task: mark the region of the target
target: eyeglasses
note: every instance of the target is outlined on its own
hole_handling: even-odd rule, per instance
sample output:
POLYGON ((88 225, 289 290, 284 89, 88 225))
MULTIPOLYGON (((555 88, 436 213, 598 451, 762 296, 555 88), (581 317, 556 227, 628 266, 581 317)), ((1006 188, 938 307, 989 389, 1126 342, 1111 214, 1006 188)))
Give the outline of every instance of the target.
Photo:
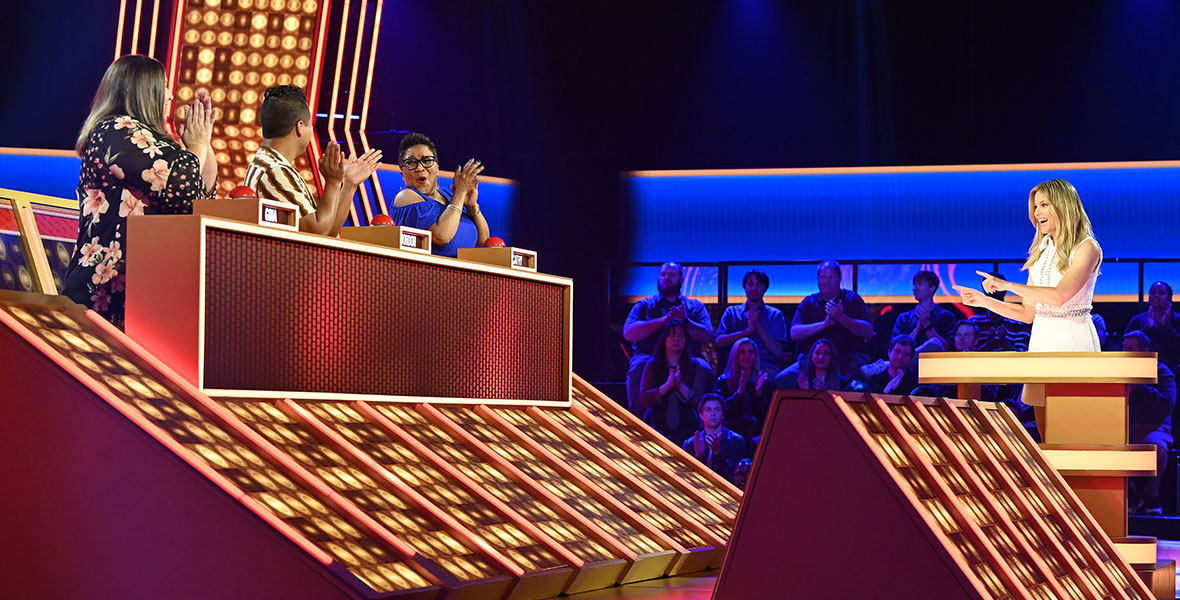
POLYGON ((427 156, 420 159, 409 158, 402 161, 401 166, 406 170, 413 171, 418 169, 419 165, 425 169, 429 169, 433 167, 437 164, 437 160, 435 156, 427 156))

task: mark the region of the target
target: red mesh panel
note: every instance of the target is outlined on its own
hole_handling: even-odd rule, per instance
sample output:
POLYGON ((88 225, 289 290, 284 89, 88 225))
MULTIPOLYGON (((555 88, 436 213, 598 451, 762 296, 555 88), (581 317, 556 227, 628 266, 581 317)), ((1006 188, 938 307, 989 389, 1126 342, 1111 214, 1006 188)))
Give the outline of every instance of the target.
POLYGON ((209 230, 207 243, 206 327, 204 384, 205 388, 537 401, 567 401, 563 286, 225 231, 209 230))

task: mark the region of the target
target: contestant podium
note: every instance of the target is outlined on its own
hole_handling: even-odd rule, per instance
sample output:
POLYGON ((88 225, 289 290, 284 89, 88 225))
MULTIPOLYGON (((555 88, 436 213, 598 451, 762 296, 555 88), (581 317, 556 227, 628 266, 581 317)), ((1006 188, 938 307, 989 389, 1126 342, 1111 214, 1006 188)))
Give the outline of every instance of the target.
POLYGON ((8 549, 4 590, 12 597, 158 598, 541 599, 702 570, 721 564, 742 494, 570 372, 572 281, 530 271, 430 256, 419 251, 297 233, 288 229, 194 215, 131 217, 128 230, 128 333, 61 297, 0 291, 0 377, 7 395, 0 407, 0 467, 10 492, 0 516, 0 545, 8 549))
POLYGON ((1127 477, 1155 475, 1156 455, 1155 445, 1129 445, 1126 384, 1156 382, 1156 355, 1152 353, 1108 352, 990 352, 986 353, 925 353, 919 359, 919 380, 923 383, 947 383, 959 385, 958 396, 964 399, 980 398, 979 387, 985 384, 1026 384, 1025 397, 1044 398, 1041 450, 1113 541, 1120 554, 1144 577, 1174 575, 1175 563, 1157 563, 1155 538, 1127 535, 1127 477))

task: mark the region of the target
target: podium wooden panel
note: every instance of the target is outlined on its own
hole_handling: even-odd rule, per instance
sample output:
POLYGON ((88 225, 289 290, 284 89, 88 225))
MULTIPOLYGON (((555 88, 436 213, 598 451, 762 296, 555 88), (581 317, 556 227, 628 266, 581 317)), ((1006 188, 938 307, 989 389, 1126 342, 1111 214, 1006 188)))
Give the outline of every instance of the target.
POLYGON ((1142 539, 1128 537, 1127 510, 1127 477, 1156 475, 1154 446, 1128 445, 1128 410, 1126 384, 1156 383, 1157 354, 1148 352, 1004 352, 972 353, 949 353, 924 353, 919 359, 919 382, 924 383, 953 383, 958 385, 961 399, 979 398, 979 386, 986 384, 1025 384, 1025 403, 1039 408, 1038 425, 1042 440, 1041 449, 1109 536, 1115 539, 1115 547, 1138 568, 1143 577, 1157 568, 1155 551, 1148 552, 1142 539))

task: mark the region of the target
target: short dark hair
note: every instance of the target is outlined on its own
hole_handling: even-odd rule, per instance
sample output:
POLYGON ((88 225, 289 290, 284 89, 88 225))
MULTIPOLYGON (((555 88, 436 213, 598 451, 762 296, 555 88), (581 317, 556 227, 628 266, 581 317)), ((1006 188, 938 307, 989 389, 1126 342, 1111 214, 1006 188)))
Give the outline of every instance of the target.
POLYGON ((702 396, 697 406, 698 415, 702 413, 707 402, 713 401, 718 402, 721 406, 723 411, 725 407, 724 397, 718 394, 712 393, 707 393, 702 396))
POLYGON ((890 351, 898 344, 909 346, 912 352, 916 346, 914 339, 909 334, 899 334, 891 339, 888 349, 890 351))
POLYGON ((769 289, 769 278, 765 272, 755 269, 748 271, 743 277, 742 281, 743 286, 747 280, 752 277, 756 279, 765 288, 769 289))
POLYGON ((1123 335, 1123 339, 1124 343, 1128 339, 1135 339, 1139 341, 1143 348, 1151 348, 1151 340, 1142 330, 1134 330, 1123 335))
POLYGON ((957 333, 960 328, 964 326, 967 326, 973 329, 976 336, 978 337, 981 333, 981 328, 977 324, 965 319, 957 322, 953 331, 957 333))
POLYGON ((261 125, 263 137, 267 139, 280 138, 289 134, 294 128, 298 121, 309 121, 311 116, 307 98, 303 90, 299 87, 287 85, 279 85, 267 89, 264 93, 264 98, 259 113, 259 121, 261 125))
POLYGON ((920 281, 924 281, 937 290, 940 284, 940 278, 934 272, 927 270, 921 270, 914 275, 913 279, 913 283, 916 283, 920 281))
POLYGON ((404 159, 406 152, 411 148, 418 145, 424 145, 428 147, 433 155, 438 159, 438 151, 433 141, 425 135, 417 132, 411 132, 402 138, 399 147, 398 159, 399 163, 404 159))

